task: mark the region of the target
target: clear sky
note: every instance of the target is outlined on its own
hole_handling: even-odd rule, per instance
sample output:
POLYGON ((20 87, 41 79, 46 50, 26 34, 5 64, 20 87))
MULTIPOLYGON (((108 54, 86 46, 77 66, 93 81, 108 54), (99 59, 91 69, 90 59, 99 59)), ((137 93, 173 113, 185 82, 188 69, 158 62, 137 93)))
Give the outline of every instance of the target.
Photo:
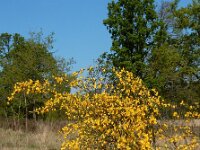
MULTIPOLYGON (((56 51, 55 55, 58 56, 64 57, 67 59, 73 57, 77 63, 73 65, 73 70, 77 70, 81 68, 84 68, 93 64, 94 60, 98 58, 98 56, 104 52, 109 50, 111 46, 111 41, 110 36, 106 28, 102 22, 107 16, 107 4, 112 0, 0 0, 0 16, 1 20, 0 27, 0 33, 6 32, 11 33, 19 33, 23 36, 28 37, 28 32, 38 32, 42 29, 43 33, 47 35, 54 31, 55 35, 54 51, 56 51)), ((180 6, 186 6, 192 0, 181 0, 180 6)), ((158 3, 162 0, 157 0, 158 3)))

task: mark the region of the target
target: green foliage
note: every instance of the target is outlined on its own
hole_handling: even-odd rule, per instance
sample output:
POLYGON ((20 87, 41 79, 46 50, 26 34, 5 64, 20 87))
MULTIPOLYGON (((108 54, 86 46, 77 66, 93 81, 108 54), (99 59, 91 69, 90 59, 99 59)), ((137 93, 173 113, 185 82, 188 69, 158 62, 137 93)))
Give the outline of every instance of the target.
POLYGON ((143 79, 146 85, 151 88, 155 88, 158 90, 162 97, 171 102, 180 103, 183 99, 187 101, 188 104, 193 104, 200 101, 199 84, 200 86, 200 25, 200 0, 194 0, 192 3, 185 7, 179 8, 179 0, 170 1, 165 1, 161 2, 161 6, 156 10, 153 0, 141 1, 119 0, 117 1, 113 1, 108 4, 108 18, 103 21, 111 35, 112 41, 111 53, 106 53, 99 58, 98 64, 107 68, 106 71, 105 76, 109 76, 110 80, 114 80, 111 69, 113 65, 116 68, 125 68, 133 73, 143 79))
POLYGON ((146 83, 147 82, 149 87, 157 87, 157 89, 161 92, 159 93, 163 95, 163 94, 168 92, 172 94, 174 91, 175 90, 174 87, 172 87, 175 82, 179 82, 179 70, 178 66, 180 65, 181 61, 181 56, 178 51, 174 47, 167 44, 163 44, 162 46, 157 49, 153 49, 148 70, 148 75, 146 79, 146 83))
POLYGON ((200 24, 199 19, 200 15, 199 11, 200 9, 200 5, 199 1, 195 1, 191 4, 186 7, 178 9, 178 4, 176 0, 168 5, 168 8, 165 13, 168 14, 168 19, 171 19, 171 26, 165 21, 167 28, 168 34, 168 38, 166 41, 168 46, 165 45, 157 48, 154 48, 152 52, 151 58, 149 62, 149 70, 151 70, 148 74, 152 78, 149 80, 151 82, 151 86, 157 88, 162 95, 169 100, 173 100, 179 103, 182 99, 186 100, 188 104, 193 104, 200 101, 200 96, 198 91, 199 87, 200 79, 199 81, 200 73, 200 35, 200 24), (152 75, 152 70, 154 73, 153 77, 152 75), (152 83, 155 81, 157 83, 152 83), (173 21, 172 19, 173 15, 173 21))
MULTIPOLYGON (((7 98, 15 83, 25 81, 31 79, 34 81, 38 80, 43 83, 47 79, 51 80, 52 76, 56 75, 59 76, 65 73, 68 73, 70 69, 70 65, 73 63, 73 59, 66 63, 66 60, 62 58, 56 59, 51 51, 53 47, 53 35, 49 35, 48 37, 44 38, 41 31, 40 33, 31 33, 31 38, 27 39, 18 34, 13 35, 6 33, 0 34, 0 68, 1 66, 0 75, 0 95, 1 99, 0 104, 1 115, 10 115, 11 112, 18 115, 18 116, 23 118, 27 111, 32 111, 35 107, 40 106, 44 103, 41 97, 35 96, 24 97, 23 94, 18 97, 18 101, 9 108, 6 104, 7 98), (23 102, 26 98, 26 103, 23 102)), ((66 88, 63 84, 63 87, 59 90, 66 88)))
POLYGON ((112 54, 112 60, 113 64, 116 68, 123 67, 132 72, 138 76, 144 79, 144 73, 146 65, 145 61, 148 53, 149 53, 151 47, 154 43, 153 38, 156 34, 159 22, 158 21, 156 12, 154 8, 154 0, 139 1, 141 0, 118 0, 117 2, 113 1, 108 4, 108 18, 104 22, 104 23, 111 34, 112 41, 112 45, 111 49, 113 53, 112 54))

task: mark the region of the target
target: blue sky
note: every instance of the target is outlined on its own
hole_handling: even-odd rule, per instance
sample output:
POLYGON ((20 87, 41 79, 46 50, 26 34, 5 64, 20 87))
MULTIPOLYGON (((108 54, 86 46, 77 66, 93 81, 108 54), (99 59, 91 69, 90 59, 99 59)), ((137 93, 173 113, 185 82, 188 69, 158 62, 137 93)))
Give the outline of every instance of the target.
MULTIPOLYGON (((104 52, 109 50, 111 46, 111 41, 110 36, 108 32, 102 22, 107 16, 107 4, 112 0, 45 0, 0 0, 1 7, 0 10, 0 16, 1 20, 0 29, 0 33, 6 32, 11 33, 19 33, 27 38, 30 31, 38 32, 42 29, 43 33, 47 35, 54 31, 55 35, 54 51, 56 51, 55 55, 68 59, 73 57, 77 63, 73 65, 73 70, 77 70, 88 66, 93 65, 94 60, 98 58, 98 56, 104 52)), ((190 0, 181 0, 180 6, 183 6, 192 1, 190 0)), ((158 2, 162 0, 157 0, 158 2)))

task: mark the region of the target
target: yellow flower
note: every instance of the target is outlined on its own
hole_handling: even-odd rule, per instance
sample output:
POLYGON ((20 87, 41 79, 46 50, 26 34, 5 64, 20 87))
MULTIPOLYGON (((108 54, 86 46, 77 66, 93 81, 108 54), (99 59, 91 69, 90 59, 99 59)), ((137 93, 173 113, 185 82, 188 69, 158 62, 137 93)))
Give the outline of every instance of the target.
MULTIPOLYGON (((143 85, 142 80, 134 76, 132 73, 125 70, 117 71, 113 67, 113 72, 115 73, 117 82, 114 84, 104 82, 104 79, 93 78, 89 78, 79 75, 83 73, 84 69, 78 72, 73 73, 72 76, 78 77, 72 81, 65 80, 65 76, 59 77, 54 77, 56 84, 46 80, 43 82, 30 80, 25 82, 16 83, 13 91, 8 98, 7 104, 12 104, 16 96, 20 94, 37 94, 52 95, 50 98, 45 100, 44 107, 37 108, 35 112, 44 113, 58 109, 64 111, 69 123, 66 124, 61 133, 63 134, 65 140, 62 144, 61 149, 94 149, 95 146, 98 149, 134 149, 148 150, 153 149, 152 143, 154 136, 162 141, 165 140, 177 144, 182 142, 184 138, 188 138, 192 139, 185 145, 178 145, 177 148, 182 149, 195 149, 197 141, 190 127, 182 127, 176 124, 176 122, 180 117, 176 111, 172 113, 173 118, 175 121, 171 123, 171 119, 169 122, 161 119, 156 119, 161 117, 160 108, 168 109, 177 108, 179 106, 167 103, 158 96, 158 93, 155 89, 151 90, 143 85), (60 92, 58 90, 59 85, 64 81, 68 81, 68 86, 77 90, 74 93, 60 92), (164 133, 169 130, 174 132, 176 131, 180 134, 178 135, 174 133, 170 134, 166 134, 164 133), (95 90, 95 88, 101 88, 104 90, 95 90), (71 139, 67 137, 74 137, 71 139)), ((200 113, 193 111, 198 108, 192 105, 188 107, 191 110, 183 114, 186 124, 191 122, 186 118, 200 118, 200 113)), ((158 149, 168 145, 164 143, 159 146, 158 144, 158 149)), ((93 67, 89 67, 88 71, 94 71, 93 67)), ((183 101, 179 104, 184 105, 183 101)))

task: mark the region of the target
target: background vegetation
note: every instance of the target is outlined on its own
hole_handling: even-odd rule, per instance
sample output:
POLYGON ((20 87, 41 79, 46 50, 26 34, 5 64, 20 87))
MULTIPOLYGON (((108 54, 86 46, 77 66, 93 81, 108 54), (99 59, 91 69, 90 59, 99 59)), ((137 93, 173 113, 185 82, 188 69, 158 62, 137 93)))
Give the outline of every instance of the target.
MULTIPOLYGON (((128 0, 126 1, 120 0, 114 3, 114 1, 108 4, 108 18, 104 20, 104 24, 111 34, 112 42, 111 53, 103 54, 99 62, 101 65, 103 60, 105 62, 110 62, 110 64, 116 68, 125 68, 141 78, 149 88, 156 88, 163 97, 170 102, 180 103, 181 100, 187 100, 188 103, 200 102, 199 87, 200 79, 199 81, 200 73, 200 35, 199 31, 200 27, 199 16, 200 2, 197 0, 193 0, 193 3, 184 8, 178 8, 178 0, 172 1, 163 1, 160 7, 156 9, 153 0, 141 1, 136 1, 128 0)), ((106 67, 107 63, 103 66, 106 67)))

